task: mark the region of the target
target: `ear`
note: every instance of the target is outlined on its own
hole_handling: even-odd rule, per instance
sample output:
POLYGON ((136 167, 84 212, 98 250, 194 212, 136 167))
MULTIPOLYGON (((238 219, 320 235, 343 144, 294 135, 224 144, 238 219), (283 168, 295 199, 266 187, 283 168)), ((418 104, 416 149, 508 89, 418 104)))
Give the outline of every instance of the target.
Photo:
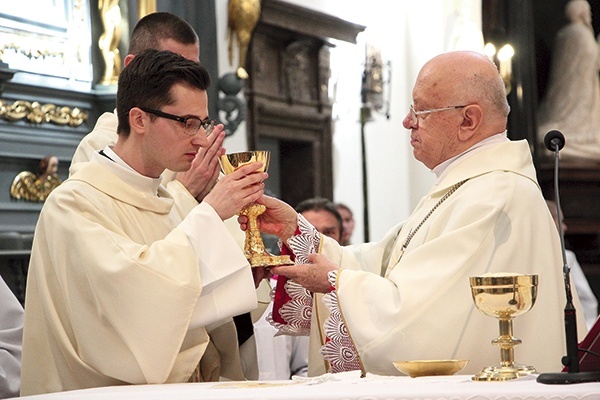
POLYGON ((137 107, 133 107, 129 112, 130 135, 133 134, 137 134, 145 132, 147 121, 147 114, 137 107))
POLYGON ((133 54, 127 54, 123 61, 123 67, 125 67, 134 59, 135 55, 133 54))
POLYGON ((480 127, 483 119, 483 111, 480 106, 476 104, 466 106, 463 110, 463 120, 460 126, 459 133, 459 139, 462 141, 468 141, 473 137, 480 127))

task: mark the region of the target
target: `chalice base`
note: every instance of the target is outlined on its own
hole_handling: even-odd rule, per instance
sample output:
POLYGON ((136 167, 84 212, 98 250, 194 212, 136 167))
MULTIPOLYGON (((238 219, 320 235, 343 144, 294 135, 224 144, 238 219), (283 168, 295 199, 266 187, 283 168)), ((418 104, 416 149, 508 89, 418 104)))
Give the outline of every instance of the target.
POLYGON ((537 370, 533 367, 524 365, 506 366, 498 365, 483 368, 481 372, 472 377, 472 380, 477 381, 506 381, 533 374, 537 374, 537 370))
POLYGON ((282 256, 278 256, 272 255, 265 251, 265 254, 259 255, 255 254, 247 257, 251 267, 269 267, 285 265, 293 265, 293 263, 290 258, 290 257, 286 255, 282 256))

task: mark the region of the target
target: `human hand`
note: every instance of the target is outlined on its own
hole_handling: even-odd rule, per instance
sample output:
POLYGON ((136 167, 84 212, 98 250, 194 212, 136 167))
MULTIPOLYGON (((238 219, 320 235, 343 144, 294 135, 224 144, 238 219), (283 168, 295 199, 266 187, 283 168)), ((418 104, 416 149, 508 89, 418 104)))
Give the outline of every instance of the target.
POLYGON ((254 280, 255 288, 258 288, 262 280, 271 278, 273 274, 271 273, 269 268, 263 267, 253 267, 251 268, 254 280))
POLYGON ((264 185, 263 181, 269 176, 266 172, 257 172, 262 166, 263 162, 253 162, 243 166, 219 179, 213 189, 205 196, 203 201, 212 206, 222 220, 228 219, 246 205, 253 202, 257 201, 263 194, 264 185))
POLYGON ((304 287, 306 289, 312 292, 327 293, 330 291, 330 284, 328 280, 328 272, 338 269, 338 266, 331 262, 325 255, 312 253, 308 255, 310 264, 301 264, 289 266, 281 266, 271 268, 271 273, 277 275, 283 275, 304 287))
POLYGON ((200 203, 215 185, 220 171, 219 157, 225 153, 225 149, 222 146, 224 139, 226 135, 223 124, 217 124, 207 137, 208 141, 208 145, 199 149, 197 154, 189 170, 182 172, 178 172, 175 177, 188 191, 200 203))
MULTIPOLYGON (((284 202, 275 198, 268 196, 263 196, 256 202, 264 205, 266 209, 264 213, 258 216, 257 221, 260 231, 264 233, 276 235, 284 241, 293 236, 297 226, 297 212, 291 206, 284 202)), ((242 231, 247 229, 248 218, 245 216, 238 216, 238 222, 242 231)))

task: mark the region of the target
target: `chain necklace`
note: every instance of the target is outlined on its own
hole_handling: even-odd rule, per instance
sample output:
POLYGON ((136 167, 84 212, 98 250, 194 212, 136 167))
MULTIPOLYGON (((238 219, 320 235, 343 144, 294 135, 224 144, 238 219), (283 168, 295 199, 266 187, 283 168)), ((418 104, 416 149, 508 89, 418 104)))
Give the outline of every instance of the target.
POLYGON ((408 235, 405 240, 401 248, 400 253, 398 258, 398 262, 400 261, 404 253, 410 242, 416 233, 439 206, 459 188, 469 179, 466 179, 460 182, 459 182, 452 186, 449 190, 433 207, 417 226, 416 228, 410 230, 408 235))

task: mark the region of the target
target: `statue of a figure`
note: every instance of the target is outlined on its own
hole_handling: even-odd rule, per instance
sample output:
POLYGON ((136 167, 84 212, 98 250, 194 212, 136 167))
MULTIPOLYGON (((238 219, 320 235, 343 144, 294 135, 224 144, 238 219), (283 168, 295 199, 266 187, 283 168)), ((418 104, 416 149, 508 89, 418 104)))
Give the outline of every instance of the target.
POLYGON ((237 39, 239 60, 237 72, 237 76, 241 79, 246 79, 248 75, 245 69, 246 60, 248 47, 252 37, 252 33, 259 20, 261 11, 260 0, 229 0, 228 7, 228 26, 229 38, 228 42, 229 60, 230 64, 233 64, 233 45, 234 39, 237 39))
POLYGON ((10 190, 11 197, 18 200, 24 200, 34 202, 43 202, 54 189, 62 183, 57 174, 59 162, 57 156, 46 156, 39 163, 37 176, 31 172, 25 171, 18 174, 13 181, 10 190))
POLYGON ((587 0, 570 0, 565 7, 565 14, 570 22, 557 33, 553 54, 547 93, 540 105, 538 116, 538 137, 541 142, 548 131, 556 129, 564 134, 566 140, 560 156, 569 159, 583 159, 600 161, 600 47, 594 35, 590 5, 587 0))
POLYGON ((121 27, 121 11, 119 5, 119 0, 99 0, 98 4, 104 29, 104 33, 100 37, 98 42, 105 64, 105 69, 101 84, 106 85, 116 84, 118 81, 118 77, 121 71, 121 59, 118 47, 120 41, 122 28, 121 27))

